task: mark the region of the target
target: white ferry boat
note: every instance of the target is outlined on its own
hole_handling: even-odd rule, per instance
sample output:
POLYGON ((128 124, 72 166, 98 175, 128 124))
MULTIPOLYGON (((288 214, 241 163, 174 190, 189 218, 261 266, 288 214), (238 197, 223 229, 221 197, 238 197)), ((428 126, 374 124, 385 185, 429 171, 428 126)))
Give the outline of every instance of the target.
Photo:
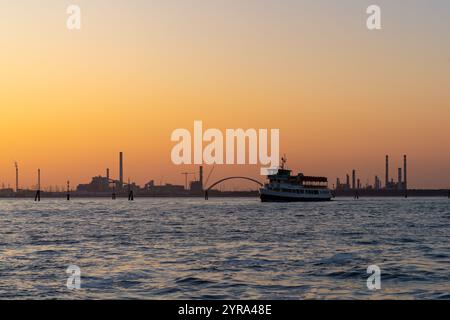
POLYGON ((273 174, 268 176, 269 183, 265 184, 260 190, 260 197, 262 202, 291 202, 314 201, 330 201, 332 198, 332 193, 328 186, 328 181, 326 177, 320 177, 306 176, 300 173, 296 176, 291 175, 292 171, 285 169, 286 158, 282 158, 282 167, 273 174))

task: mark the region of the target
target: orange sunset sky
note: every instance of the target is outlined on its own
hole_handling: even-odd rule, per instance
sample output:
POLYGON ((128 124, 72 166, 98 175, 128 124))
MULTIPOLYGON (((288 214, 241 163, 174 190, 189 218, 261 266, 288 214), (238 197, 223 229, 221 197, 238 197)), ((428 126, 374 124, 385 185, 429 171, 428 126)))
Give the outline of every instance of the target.
MULTIPOLYGON (((74 184, 89 182, 93 175, 103 174, 108 166, 114 178, 118 174, 118 151, 125 153, 125 175, 141 185, 151 180, 184 184, 184 178, 180 173, 194 168, 173 165, 169 156, 174 143, 170 141, 171 132, 179 127, 193 130, 193 120, 202 120, 205 128, 280 128, 281 154, 287 153, 289 167, 306 174, 327 176, 333 185, 337 176, 343 178, 355 168, 363 184, 373 182, 376 173, 384 180, 384 155, 391 155, 391 175, 396 180, 396 168, 401 165, 403 153, 409 156, 408 184, 412 188, 450 188, 450 4, 447 0, 419 1, 244 0, 240 1, 212 0, 119 0, 115 1, 97 0, 18 0, 0 2, 0 183, 14 186, 14 160, 20 164, 20 188, 35 184, 36 168, 42 168, 42 186, 64 185, 68 178, 74 184), (366 27, 366 7, 376 2, 382 9, 382 31, 369 31, 366 27), (82 29, 70 32, 66 27, 66 7, 74 2, 82 8, 82 29)), ((259 178, 259 166, 218 167, 213 172, 213 180, 237 173, 259 178)), ((253 185, 240 182, 230 182, 227 188, 246 188, 253 185)))

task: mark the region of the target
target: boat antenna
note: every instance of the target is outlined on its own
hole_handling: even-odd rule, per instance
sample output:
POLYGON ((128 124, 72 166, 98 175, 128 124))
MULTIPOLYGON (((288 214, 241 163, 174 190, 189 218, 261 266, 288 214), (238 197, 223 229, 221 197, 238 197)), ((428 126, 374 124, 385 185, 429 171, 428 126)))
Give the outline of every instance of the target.
POLYGON ((285 153, 284 155, 281 159, 281 164, 282 162, 281 167, 281 169, 284 170, 286 162, 287 162, 287 158, 285 153))

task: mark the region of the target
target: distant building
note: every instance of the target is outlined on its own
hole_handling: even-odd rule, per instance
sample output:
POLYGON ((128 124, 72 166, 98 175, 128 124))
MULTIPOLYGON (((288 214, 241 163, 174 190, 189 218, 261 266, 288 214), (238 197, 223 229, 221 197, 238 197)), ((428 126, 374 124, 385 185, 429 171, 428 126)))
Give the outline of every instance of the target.
POLYGON ((5 189, 0 189, 0 196, 7 197, 13 196, 14 194, 14 190, 11 188, 3 188, 5 189))
POLYGON ((100 176, 96 176, 98 177, 93 177, 91 182, 88 184, 81 184, 77 186, 77 191, 82 192, 106 192, 110 191, 109 180, 108 178, 100 176))
POLYGON ((381 178, 380 180, 378 176, 375 176, 375 178, 374 189, 378 191, 379 190, 382 188, 381 178))
POLYGON ((203 186, 203 166, 200 166, 199 169, 199 180, 197 181, 192 181, 190 184, 190 193, 193 194, 203 194, 204 189, 203 186))
POLYGON ((192 181, 190 184, 190 193, 201 194, 203 193, 203 187, 200 181, 192 181))
POLYGON ((396 183, 392 178, 389 181, 389 157, 390 156, 386 155, 386 167, 385 171, 386 179, 385 177, 386 182, 385 187, 386 190, 406 190, 407 188, 407 157, 408 156, 404 155, 403 160, 403 171, 402 168, 398 168, 398 178, 396 183))
POLYGON ((335 189, 338 190, 350 190, 351 188, 350 182, 350 178, 348 174, 346 176, 346 183, 341 183, 340 178, 337 178, 336 182, 336 186, 335 189))
POLYGON ((349 184, 345 183, 341 183, 339 177, 337 180, 336 186, 336 190, 350 190, 351 188, 351 186, 349 184))
POLYGON ((145 192, 154 195, 175 195, 184 194, 185 190, 184 186, 180 185, 164 184, 166 185, 155 185, 154 180, 149 181, 145 186, 145 192))

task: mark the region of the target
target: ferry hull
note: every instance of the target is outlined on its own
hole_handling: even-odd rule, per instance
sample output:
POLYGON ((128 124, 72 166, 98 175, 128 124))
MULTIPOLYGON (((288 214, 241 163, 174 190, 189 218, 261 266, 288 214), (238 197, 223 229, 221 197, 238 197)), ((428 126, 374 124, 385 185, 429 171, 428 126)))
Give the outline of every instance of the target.
POLYGON ((260 198, 262 202, 320 202, 331 201, 331 196, 330 198, 326 197, 294 197, 281 195, 265 194, 260 194, 260 198))

